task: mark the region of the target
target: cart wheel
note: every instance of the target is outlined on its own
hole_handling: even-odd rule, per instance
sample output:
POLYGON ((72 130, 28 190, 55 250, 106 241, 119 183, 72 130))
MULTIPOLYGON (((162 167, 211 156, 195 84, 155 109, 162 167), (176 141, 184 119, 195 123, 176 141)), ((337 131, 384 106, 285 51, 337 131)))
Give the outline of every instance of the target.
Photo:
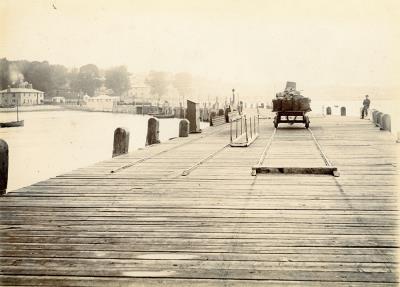
POLYGON ((278 128, 278 123, 277 116, 275 116, 274 119, 274 127, 277 128, 278 128))
POLYGON ((310 123, 308 115, 306 118, 305 116, 305 128, 308 129, 309 127, 309 123, 310 123))

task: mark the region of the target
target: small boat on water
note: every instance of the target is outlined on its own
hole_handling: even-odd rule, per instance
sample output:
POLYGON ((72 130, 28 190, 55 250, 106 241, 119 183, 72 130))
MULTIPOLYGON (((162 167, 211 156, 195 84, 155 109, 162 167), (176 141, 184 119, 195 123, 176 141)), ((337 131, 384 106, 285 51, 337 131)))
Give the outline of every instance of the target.
POLYGON ((174 114, 159 114, 149 113, 148 115, 158 118, 162 119, 163 118, 174 118, 174 114))
POLYGON ((18 104, 18 100, 16 105, 17 109, 17 119, 16 121, 4 122, 0 123, 0 127, 3 128, 16 127, 20 127, 24 126, 24 120, 19 120, 18 104))
POLYGON ((0 127, 4 128, 9 127, 19 127, 24 126, 24 120, 17 120, 19 121, 15 121, 0 123, 0 127))

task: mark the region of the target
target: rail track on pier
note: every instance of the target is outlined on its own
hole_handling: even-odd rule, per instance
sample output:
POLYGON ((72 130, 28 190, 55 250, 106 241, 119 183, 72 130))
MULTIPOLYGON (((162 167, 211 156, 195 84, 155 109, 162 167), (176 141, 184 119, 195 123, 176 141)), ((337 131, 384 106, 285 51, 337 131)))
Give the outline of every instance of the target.
POLYGON ((289 128, 275 128, 267 142, 263 151, 256 165, 252 167, 252 175, 256 175, 260 173, 288 173, 311 174, 329 174, 335 176, 340 176, 337 168, 331 163, 314 134, 310 128, 287 127, 289 128))
MULTIPOLYGON (((181 138, 123 155, 11 192, 0 198, 0 286, 254 286, 398 286, 398 190, 397 179, 399 175, 397 153, 399 148, 390 135, 377 129, 369 122, 354 118, 330 117, 314 119, 312 132, 329 161, 340 170, 340 178, 322 174, 272 173, 254 176, 250 174, 251 167, 259 161, 274 131, 271 121, 261 121, 259 138, 246 148, 221 148, 229 143, 229 125, 181 138), (188 175, 182 176, 184 170, 189 170, 188 175)), ((301 166, 326 165, 309 131, 290 127, 277 129, 262 164, 285 166, 293 163, 294 157, 301 166)))

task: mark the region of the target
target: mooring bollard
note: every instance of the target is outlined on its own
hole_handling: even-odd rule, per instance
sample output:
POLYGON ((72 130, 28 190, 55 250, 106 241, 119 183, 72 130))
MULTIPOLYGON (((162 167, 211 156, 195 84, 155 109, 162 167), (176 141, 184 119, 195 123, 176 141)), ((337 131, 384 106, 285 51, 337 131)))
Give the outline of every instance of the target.
POLYGON ((213 126, 213 120, 216 116, 217 115, 215 111, 212 111, 210 114, 209 120, 210 124, 210 126, 213 126))
POLYGON ((112 157, 115 157, 124 154, 128 153, 129 143, 129 132, 127 129, 119 127, 114 131, 114 135, 113 150, 112 157))
POLYGON ((376 121, 375 123, 376 127, 381 127, 382 122, 382 118, 383 114, 382 112, 378 112, 376 116, 376 121))
POLYGON ((369 109, 368 107, 367 112, 366 118, 368 119, 371 119, 372 117, 372 111, 373 113, 374 109, 369 109))
POLYGON ((8 172, 9 152, 8 145, 4 140, 0 139, 0 196, 6 194, 7 187, 8 181, 8 172))
POLYGON ((188 120, 186 119, 182 119, 181 121, 180 119, 179 126, 179 137, 188 137, 189 131, 189 126, 190 124, 188 120))
POLYGON ((191 101, 189 100, 187 100, 187 112, 186 119, 188 119, 190 123, 189 127, 190 129, 190 133, 199 133, 201 132, 200 125, 200 119, 199 104, 191 101))
POLYGON ((229 118, 229 113, 231 112, 231 108, 229 107, 227 107, 224 112, 225 120, 226 123, 229 123, 230 119, 229 118))
POLYGON ((341 116, 346 116, 346 107, 341 107, 341 116))
POLYGON ((203 121, 209 121, 209 112, 208 108, 204 108, 203 121))
POLYGON ((374 113, 376 110, 374 109, 368 109, 369 118, 373 123, 373 119, 374 113))
POLYGON ((382 117, 381 130, 384 130, 391 131, 391 120, 390 115, 386 114, 385 113, 382 117))
POLYGON ((376 124, 377 120, 377 114, 380 112, 377 110, 373 110, 372 113, 371 121, 375 124, 376 124))
POLYGON ((148 125, 146 141, 146 146, 160 143, 159 138, 159 120, 155 118, 150 118, 148 121, 148 125))
POLYGON ((331 115, 332 113, 331 107, 327 107, 326 110, 326 115, 331 115))

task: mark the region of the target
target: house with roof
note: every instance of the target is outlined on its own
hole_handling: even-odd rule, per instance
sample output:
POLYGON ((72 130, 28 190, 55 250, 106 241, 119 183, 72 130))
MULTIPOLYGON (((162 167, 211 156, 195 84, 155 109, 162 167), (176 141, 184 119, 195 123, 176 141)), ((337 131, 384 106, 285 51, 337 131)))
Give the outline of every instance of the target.
POLYGON ((17 105, 21 106, 28 105, 36 105, 43 104, 44 98, 44 92, 37 90, 32 88, 32 84, 27 84, 26 84, 11 88, 12 87, 0 91, 0 107, 12 107, 17 105))

